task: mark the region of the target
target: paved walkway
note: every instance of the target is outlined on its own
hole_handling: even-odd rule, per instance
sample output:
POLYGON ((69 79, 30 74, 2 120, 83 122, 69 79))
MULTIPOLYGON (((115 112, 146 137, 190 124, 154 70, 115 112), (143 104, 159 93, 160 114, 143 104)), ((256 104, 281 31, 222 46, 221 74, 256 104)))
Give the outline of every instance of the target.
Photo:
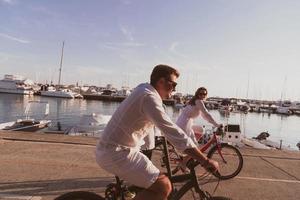
MULTIPOLYGON (((67 191, 82 190, 94 191, 102 194, 106 185, 113 181, 113 176, 107 173, 96 165, 94 153, 96 141, 96 138, 79 137, 34 133, 8 132, 2 131, 0 134, 0 199, 49 200, 67 191)), ((258 150, 246 148, 241 150, 244 158, 244 166, 241 173, 234 179, 220 182, 215 195, 221 195, 243 200, 261 199, 272 200, 294 199, 295 200, 300 198, 300 152, 290 152, 274 150, 258 150)), ((212 192, 217 183, 212 178, 210 182, 206 184, 202 187, 212 192)))

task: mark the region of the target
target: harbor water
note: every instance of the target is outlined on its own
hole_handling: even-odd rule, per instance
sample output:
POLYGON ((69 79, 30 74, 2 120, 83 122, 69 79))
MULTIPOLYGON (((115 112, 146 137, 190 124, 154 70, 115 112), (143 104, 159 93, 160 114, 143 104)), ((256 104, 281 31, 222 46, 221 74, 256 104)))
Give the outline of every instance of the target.
MULTIPOLYGON (((118 106, 119 102, 113 102, 79 99, 69 99, 34 96, 28 96, 0 93, 0 123, 12 121, 19 119, 24 118, 24 111, 28 102, 33 100, 46 101, 49 103, 50 109, 49 114, 46 118, 52 121, 50 128, 55 129, 59 121, 62 129, 66 129, 76 124, 82 115, 87 114, 95 113, 107 115, 112 115, 118 106)), ((300 116, 293 115, 291 116, 286 116, 277 114, 257 113, 230 113, 229 117, 221 115, 217 110, 210 110, 210 112, 217 121, 224 124, 240 124, 242 133, 243 134, 250 138, 255 136, 264 131, 268 131, 270 135, 269 139, 279 143, 282 139, 282 144, 290 147, 296 150, 297 149, 296 145, 300 140, 300 116)), ((180 113, 180 110, 168 105, 166 109, 171 118, 175 121, 180 113)), ((201 118, 197 118, 194 124, 205 125, 208 129, 210 126, 201 118)), ((31 116, 36 117, 42 117, 40 116, 31 116)))

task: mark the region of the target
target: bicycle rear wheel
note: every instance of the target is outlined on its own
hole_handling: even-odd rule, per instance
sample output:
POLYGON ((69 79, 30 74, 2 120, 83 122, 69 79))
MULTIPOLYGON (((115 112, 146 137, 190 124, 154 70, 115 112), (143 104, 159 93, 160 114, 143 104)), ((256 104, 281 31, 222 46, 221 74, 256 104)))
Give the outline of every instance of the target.
POLYGON ((54 199, 55 200, 104 200, 104 198, 99 195, 96 194, 91 192, 83 191, 76 191, 72 192, 66 193, 54 199))
POLYGON ((232 178, 239 174, 243 166, 243 158, 239 150, 235 147, 231 145, 225 143, 221 143, 223 144, 220 144, 220 149, 221 155, 219 152, 217 144, 216 146, 215 146, 208 152, 207 157, 212 159, 218 162, 219 164, 219 175, 215 173, 213 173, 213 175, 222 180, 224 180, 232 178))

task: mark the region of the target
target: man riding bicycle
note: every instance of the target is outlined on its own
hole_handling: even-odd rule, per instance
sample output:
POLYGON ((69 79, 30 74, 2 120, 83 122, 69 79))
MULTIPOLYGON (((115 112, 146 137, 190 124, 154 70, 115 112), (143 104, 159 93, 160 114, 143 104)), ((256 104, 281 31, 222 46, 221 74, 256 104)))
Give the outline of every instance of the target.
POLYGON ((141 84, 135 88, 133 92, 121 103, 111 118, 99 140, 96 151, 96 159, 98 164, 107 171, 118 176, 134 185, 145 188, 142 192, 138 193, 134 200, 163 200, 167 198, 172 189, 170 181, 167 176, 161 173, 157 167, 143 154, 139 150, 140 145, 146 135, 148 135, 148 130, 153 130, 154 125, 159 128, 165 137, 179 150, 199 161, 205 168, 215 171, 218 170, 218 162, 209 159, 198 150, 197 146, 189 136, 171 120, 164 110, 162 99, 169 98, 177 85, 176 81, 179 76, 178 70, 166 65, 157 65, 152 71, 150 83, 141 84))

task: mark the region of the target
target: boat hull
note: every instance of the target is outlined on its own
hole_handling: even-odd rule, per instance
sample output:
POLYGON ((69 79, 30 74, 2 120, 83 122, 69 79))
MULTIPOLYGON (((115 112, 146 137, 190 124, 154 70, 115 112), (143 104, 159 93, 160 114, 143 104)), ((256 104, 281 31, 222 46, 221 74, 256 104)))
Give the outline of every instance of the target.
POLYGON ((74 95, 69 93, 60 92, 56 91, 55 92, 49 91, 41 91, 40 95, 43 96, 53 97, 64 98, 74 98, 74 95))
POLYGON ((1 124, 0 125, 0 129, 2 130, 17 131, 34 132, 45 128, 49 125, 51 121, 50 120, 46 120, 36 121, 38 122, 25 120, 23 121, 12 122, 8 122, 1 124))
POLYGON ((28 90, 14 89, 0 88, 0 93, 4 93, 15 94, 28 95, 32 95, 34 92, 32 90, 28 90))

